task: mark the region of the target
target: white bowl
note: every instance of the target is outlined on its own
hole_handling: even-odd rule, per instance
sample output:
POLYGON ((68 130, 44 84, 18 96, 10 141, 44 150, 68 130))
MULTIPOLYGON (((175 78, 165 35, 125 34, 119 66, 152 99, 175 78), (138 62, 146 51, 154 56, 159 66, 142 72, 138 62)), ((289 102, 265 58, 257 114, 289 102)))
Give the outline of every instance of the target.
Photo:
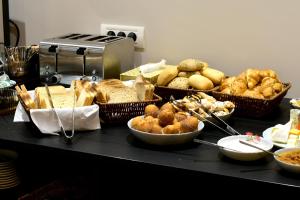
MULTIPOLYGON (((288 171, 295 173, 300 173, 300 163, 299 165, 297 164, 293 164, 289 163, 279 160, 277 156, 274 156, 275 159, 279 166, 288 171)), ((298 148, 294 147, 296 148, 286 148, 275 151, 275 154, 281 155, 280 154, 284 152, 296 151, 294 150, 300 151, 300 150, 299 146, 298 148)))
POLYGON ((131 123, 132 119, 130 120, 129 120, 127 124, 130 129, 132 134, 142 141, 149 144, 160 145, 174 145, 183 144, 191 141, 200 134, 201 131, 204 127, 204 123, 200 121, 199 120, 198 128, 196 131, 183 133, 177 134, 159 134, 149 133, 137 130, 131 127, 131 123))
MULTIPOLYGON (((226 156, 235 160, 246 161, 251 161, 260 159, 268 155, 268 153, 246 145, 239 142, 239 140, 246 140, 248 143, 247 138, 250 136, 244 135, 238 135, 234 136, 231 136, 225 137, 219 140, 217 144, 220 146, 220 151, 226 156)), ((273 146, 272 142, 269 141, 259 136, 260 140, 255 142, 253 144, 262 148, 265 150, 271 150, 273 146)))

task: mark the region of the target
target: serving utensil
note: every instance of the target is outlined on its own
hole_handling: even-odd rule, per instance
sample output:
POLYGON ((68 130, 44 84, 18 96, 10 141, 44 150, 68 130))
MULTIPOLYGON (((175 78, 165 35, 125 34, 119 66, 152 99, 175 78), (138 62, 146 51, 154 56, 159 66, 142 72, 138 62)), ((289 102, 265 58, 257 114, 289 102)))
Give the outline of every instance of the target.
MULTIPOLYGON (((240 133, 233 128, 227 123, 215 114, 212 112, 208 112, 208 113, 203 110, 203 112, 204 112, 208 115, 215 119, 215 120, 219 122, 222 128, 227 130, 231 133, 233 134, 231 135, 241 135, 240 133)), ((199 104, 201 104, 201 98, 199 98, 199 97, 195 95, 192 95, 188 97, 194 100, 199 104)))
POLYGON ((197 139, 192 140, 197 143, 205 144, 208 145, 216 147, 223 149, 225 149, 236 152, 241 153, 240 151, 226 147, 219 145, 218 144, 206 141, 197 139))
POLYGON ((67 142, 71 142, 71 140, 73 136, 71 135, 72 136, 67 135, 67 134, 64 128, 59 116, 54 107, 54 106, 51 95, 49 89, 48 85, 46 83, 45 86, 46 92, 48 97, 52 112, 53 112, 57 119, 58 123, 58 124, 60 128, 61 136, 62 134, 65 138, 67 142))
POLYGON ((187 112, 193 115, 199 119, 199 120, 204 121, 215 127, 224 132, 230 135, 236 135, 232 132, 230 132, 230 130, 234 129, 230 127, 228 130, 227 128, 227 130, 219 126, 213 122, 204 117, 203 117, 198 113, 192 109, 190 109, 184 106, 180 105, 180 103, 175 100, 173 96, 170 97, 170 102, 176 110, 182 111, 183 112, 187 112), (184 107, 184 109, 181 108, 184 107))
POLYGON ((262 151, 272 155, 275 156, 281 157, 280 156, 279 154, 276 154, 270 151, 264 149, 260 147, 248 142, 244 140, 239 140, 239 142, 245 145, 249 146, 253 148, 255 148, 262 151))

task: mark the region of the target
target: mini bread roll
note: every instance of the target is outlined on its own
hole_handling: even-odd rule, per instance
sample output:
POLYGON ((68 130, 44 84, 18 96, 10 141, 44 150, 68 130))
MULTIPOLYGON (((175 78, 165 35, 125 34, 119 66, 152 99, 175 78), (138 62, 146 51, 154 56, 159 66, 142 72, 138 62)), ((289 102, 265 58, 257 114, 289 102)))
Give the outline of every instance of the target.
POLYGON ((209 90, 213 88, 214 88, 214 86, 213 82, 209 79, 201 75, 192 75, 189 79, 189 85, 194 88, 200 90, 209 90))
POLYGON ((208 65, 206 62, 199 61, 201 60, 193 59, 188 59, 181 61, 179 64, 178 69, 181 71, 198 71, 203 69, 209 66, 208 65))
POLYGON ((175 107, 174 109, 173 105, 169 102, 166 103, 162 105, 164 106, 161 106, 160 111, 167 110, 172 111, 174 114, 176 112, 175 107))
POLYGON ((189 116, 187 119, 183 120, 179 123, 181 123, 181 130, 183 133, 187 132, 191 132, 196 130, 198 127, 198 123, 199 123, 197 118, 192 116, 189 116))
POLYGON ((159 121, 159 125, 163 127, 169 125, 173 124, 174 117, 174 113, 172 111, 168 110, 163 110, 159 113, 158 117, 159 121))
POLYGON ((187 89, 189 88, 188 79, 189 78, 183 77, 177 77, 173 79, 168 85, 168 87, 173 88, 183 89, 187 89))
POLYGON ((155 105, 153 104, 149 104, 151 105, 147 105, 145 108, 145 116, 151 116, 156 118, 159 112, 159 108, 155 105))
POLYGON ((176 134, 180 133, 181 127, 181 123, 179 122, 177 122, 172 125, 168 125, 162 129, 162 133, 165 134, 176 134))
POLYGON ((202 70, 202 75, 208 78, 216 85, 222 84, 221 83, 222 81, 225 77, 224 73, 218 70, 211 68, 208 67, 202 70))
POLYGON ((165 86, 178 75, 178 70, 176 66, 168 66, 167 68, 162 71, 159 75, 157 79, 157 85, 160 86, 165 86))

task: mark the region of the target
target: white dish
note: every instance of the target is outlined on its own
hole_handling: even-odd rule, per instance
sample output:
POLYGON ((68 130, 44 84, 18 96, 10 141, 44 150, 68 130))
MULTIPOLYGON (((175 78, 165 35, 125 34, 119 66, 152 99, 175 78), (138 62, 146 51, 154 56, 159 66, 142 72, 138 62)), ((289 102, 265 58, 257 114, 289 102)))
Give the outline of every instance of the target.
POLYGON ((262 134, 263 138, 264 138, 269 141, 273 143, 275 147, 276 146, 282 148, 286 148, 287 146, 287 144, 275 142, 272 141, 271 135, 273 127, 271 127, 269 128, 264 131, 263 132, 262 134))
POLYGON ((182 133, 178 134, 156 134, 144 132, 134 129, 131 127, 131 123, 132 119, 130 120, 129 120, 127 124, 131 131, 131 133, 139 139, 146 143, 150 144, 159 145, 174 145, 183 144, 191 141, 200 134, 201 131, 204 127, 204 123, 200 121, 199 121, 197 130, 193 132, 182 133))
MULTIPOLYGON (((278 164, 279 166, 288 171, 295 173, 300 173, 300 165, 287 163, 280 160, 279 160, 277 156, 274 156, 274 158, 278 164)), ((300 151, 300 148, 285 148, 283 149, 282 149, 275 151, 275 154, 279 154, 280 156, 280 153, 291 151, 297 150, 300 151)))
MULTIPOLYGON (((220 148, 220 151, 226 156, 233 159, 243 161, 250 161, 257 160, 266 156, 268 154, 265 152, 257 149, 246 145, 239 142, 239 140, 246 140, 248 143, 247 138, 250 136, 244 135, 237 135, 235 136, 231 136, 225 137, 219 140, 217 144, 224 148, 220 148)), ((265 150, 271 150, 273 146, 272 142, 269 141, 259 136, 260 140, 253 143, 253 144, 262 148, 265 150)))

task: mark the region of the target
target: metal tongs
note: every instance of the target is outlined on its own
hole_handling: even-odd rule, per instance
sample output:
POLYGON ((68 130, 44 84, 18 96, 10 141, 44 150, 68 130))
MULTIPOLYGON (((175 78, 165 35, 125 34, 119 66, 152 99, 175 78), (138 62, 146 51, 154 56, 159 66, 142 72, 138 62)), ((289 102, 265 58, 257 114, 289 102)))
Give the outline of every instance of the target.
MULTIPOLYGON (((198 119, 206 122, 222 131, 230 135, 241 135, 240 133, 233 128, 223 120, 213 113, 212 112, 208 113, 203 110, 207 115, 212 117, 213 118, 218 122, 219 122, 220 126, 218 125, 206 118, 201 116, 201 115, 194 110, 186 107, 186 106, 180 104, 183 104, 175 100, 175 99, 172 95, 170 98, 170 102, 174 107, 176 109, 184 112, 188 112, 198 118, 198 119)), ((193 95, 188 97, 188 98, 192 98, 194 100, 199 103, 201 103, 201 101, 199 97, 193 95)))
POLYGON ((74 104, 73 107, 73 111, 72 115, 73 119, 73 124, 72 131, 71 135, 68 135, 65 130, 59 116, 56 111, 54 107, 54 106, 50 92, 47 84, 45 84, 46 91, 50 104, 51 108, 57 119, 61 134, 62 135, 65 137, 67 143, 70 143, 73 137, 74 133, 74 104))

